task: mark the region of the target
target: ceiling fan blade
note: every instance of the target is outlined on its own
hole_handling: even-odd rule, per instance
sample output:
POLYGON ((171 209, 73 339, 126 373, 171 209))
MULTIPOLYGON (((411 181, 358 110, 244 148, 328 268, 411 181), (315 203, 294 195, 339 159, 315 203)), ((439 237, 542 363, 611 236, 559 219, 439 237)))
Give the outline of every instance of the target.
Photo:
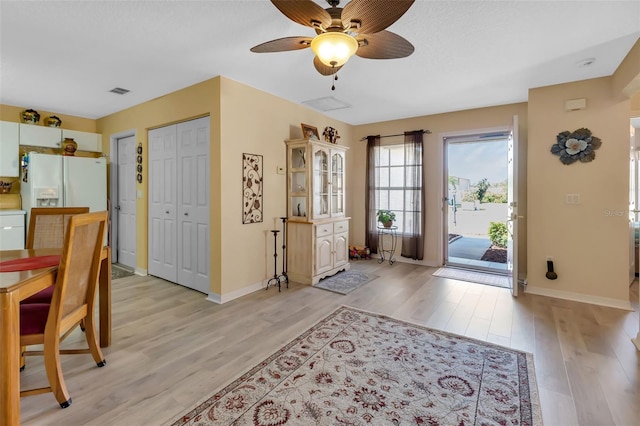
POLYGON ((272 3, 286 16, 293 21, 302 25, 310 27, 313 27, 313 20, 321 24, 326 28, 331 25, 332 19, 328 12, 317 4, 310 0, 298 0, 294 1, 290 0, 271 0, 272 3))
POLYGON ((357 37, 358 41, 366 40, 367 44, 358 48, 356 52, 356 56, 369 59, 394 59, 407 57, 413 53, 415 49, 411 43, 402 37, 390 31, 382 31, 374 34, 361 34, 357 37))
POLYGON ((255 46, 250 49, 252 52, 259 53, 266 53, 297 50, 308 48, 310 45, 312 38, 301 36, 297 36, 295 37, 288 37, 272 40, 255 46))
POLYGON ((399 19, 411 6, 415 0, 353 0, 344 7, 341 17, 344 23, 355 20, 360 21, 361 25, 357 33, 368 34, 375 33, 384 30, 399 19))
POLYGON ((332 75, 338 72, 342 67, 343 66, 335 67, 331 67, 326 65, 321 62, 317 56, 315 56, 313 61, 314 65, 314 66, 319 73, 326 76, 332 75))

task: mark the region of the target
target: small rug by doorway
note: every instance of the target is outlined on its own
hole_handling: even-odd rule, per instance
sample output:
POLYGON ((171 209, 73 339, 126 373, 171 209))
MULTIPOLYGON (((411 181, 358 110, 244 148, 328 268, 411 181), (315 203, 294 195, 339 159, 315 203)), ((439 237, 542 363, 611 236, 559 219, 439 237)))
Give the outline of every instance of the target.
POLYGON ((444 267, 436 270, 432 275, 438 277, 449 278, 464 281, 496 286, 506 288, 510 288, 508 278, 503 275, 492 274, 455 268, 444 267))
POLYGON ((315 287, 345 295, 378 277, 375 275, 371 275, 358 271, 353 271, 342 271, 330 277, 324 278, 313 287, 315 287))
POLYGON ((431 424, 436 425, 470 425, 491 424, 539 426, 542 422, 532 354, 416 325, 381 315, 343 306, 297 337, 285 346, 222 389, 208 395, 191 409, 170 421, 172 426, 239 425, 383 425, 431 424))
POLYGON ((130 276, 134 275, 133 271, 130 270, 124 267, 114 264, 112 264, 112 269, 111 267, 112 275, 112 280, 113 280, 130 276))

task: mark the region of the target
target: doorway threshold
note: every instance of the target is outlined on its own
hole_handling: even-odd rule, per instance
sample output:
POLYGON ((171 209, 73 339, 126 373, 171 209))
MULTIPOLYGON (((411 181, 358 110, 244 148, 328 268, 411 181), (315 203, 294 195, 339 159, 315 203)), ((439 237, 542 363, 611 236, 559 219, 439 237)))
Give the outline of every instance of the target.
POLYGON ((449 256, 448 260, 445 262, 445 266, 481 272, 498 275, 508 275, 507 265, 505 263, 491 262, 480 260, 449 256))

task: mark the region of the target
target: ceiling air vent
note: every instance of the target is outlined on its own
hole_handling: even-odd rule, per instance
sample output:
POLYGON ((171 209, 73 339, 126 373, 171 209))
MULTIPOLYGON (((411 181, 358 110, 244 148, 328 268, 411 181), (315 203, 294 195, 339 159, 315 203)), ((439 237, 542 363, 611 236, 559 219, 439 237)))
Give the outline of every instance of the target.
POLYGON ((305 101, 301 103, 312 108, 322 111, 328 111, 346 108, 349 108, 351 105, 337 99, 331 96, 305 101))
POLYGON ((130 90, 118 87, 115 88, 109 91, 116 94, 123 95, 129 92, 130 92, 130 90))

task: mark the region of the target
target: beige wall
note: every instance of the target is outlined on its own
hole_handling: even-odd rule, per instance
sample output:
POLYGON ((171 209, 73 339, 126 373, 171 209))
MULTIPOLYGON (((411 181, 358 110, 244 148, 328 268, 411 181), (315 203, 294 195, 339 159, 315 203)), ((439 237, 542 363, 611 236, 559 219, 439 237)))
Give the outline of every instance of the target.
MULTIPOLYGON (((348 156, 349 175, 350 181, 349 191, 352 203, 350 213, 353 217, 352 237, 355 244, 360 245, 364 244, 365 234, 365 193, 366 183, 365 176, 366 142, 358 140, 369 135, 380 135, 401 134, 406 131, 425 129, 433 133, 424 135, 425 149, 426 221, 425 259, 422 263, 434 266, 443 264, 443 224, 444 152, 443 135, 461 132, 500 128, 510 128, 514 114, 519 117, 519 163, 521 211, 526 210, 526 185, 527 103, 519 103, 508 105, 433 115, 357 126, 354 132, 354 142, 348 156)), ((519 239, 520 254, 519 259, 522 270, 526 272, 526 230, 524 228, 519 239)), ((402 137, 396 137, 394 141, 402 141, 402 137)))
MULTIPOLYGON (((633 62, 640 49, 637 43, 615 76, 530 90, 530 102, 354 126, 335 121, 318 112, 223 77, 218 77, 102 118, 94 120, 40 111, 42 118, 54 114, 63 119, 63 128, 103 133, 103 150, 108 154, 111 135, 133 130, 143 147, 146 165, 148 129, 207 115, 211 116, 211 293, 223 302, 255 289, 273 274, 273 240, 270 231, 274 226, 274 219, 285 214, 286 175, 276 174, 276 166, 285 166, 285 139, 301 137, 300 122, 316 126, 321 131, 326 125, 337 128, 341 137, 339 143, 350 147, 347 156, 347 215, 351 217, 351 244, 364 245, 364 214, 366 143, 359 139, 368 135, 401 133, 408 130, 428 129, 433 133, 425 136, 427 222, 424 264, 440 265, 442 261, 443 134, 510 127, 513 115, 519 116, 519 146, 520 214, 526 215, 521 231, 519 261, 529 280, 529 291, 552 292, 561 297, 580 296, 597 302, 622 302, 628 298, 628 239, 626 215, 616 217, 615 212, 627 210, 629 118, 640 111, 637 93, 630 102, 616 91, 628 89, 640 72, 640 65, 633 62), (242 153, 264 155, 264 221, 258 224, 242 225, 242 153), (604 141, 593 163, 564 166, 549 151, 559 131, 588 127, 604 141), (587 111, 564 112, 564 100, 587 97, 587 111), (544 278, 547 254, 554 257, 559 279, 551 282, 544 278), (564 204, 565 193, 581 193, 582 204, 576 207, 564 204)), ((145 166, 143 184, 136 184, 143 197, 137 201, 137 267, 147 269, 147 170, 145 166)), ((23 107, 0 105, 0 120, 18 121, 23 107)))
MULTIPOLYGON (((148 258, 148 235, 147 231, 148 211, 147 199, 148 195, 148 130, 154 128, 207 115, 211 116, 211 141, 210 150, 211 184, 211 212, 219 211, 220 189, 218 166, 220 159, 219 124, 220 108, 219 104, 220 80, 216 78, 189 87, 102 118, 97 121, 97 131, 103 134, 103 150, 109 154, 111 135, 135 129, 137 142, 143 145, 143 180, 141 184, 136 182, 136 190, 142 192, 142 197, 137 199, 136 212, 136 237, 137 267, 146 270, 148 258)), ((211 259, 211 288, 220 290, 220 232, 219 215, 212 214, 210 233, 211 259)))
MULTIPOLYGON (((222 78, 221 91, 221 157, 223 161, 219 165, 222 182, 221 200, 222 236, 222 294, 234 296, 241 293, 244 286, 255 286, 273 275, 273 234, 268 231, 274 228, 274 218, 278 218, 276 229, 282 230, 282 223, 279 218, 286 214, 286 175, 276 174, 276 166, 286 167, 286 153, 284 140, 302 137, 300 124, 304 123, 317 127, 320 133, 327 125, 336 128, 341 137, 339 143, 345 146, 351 139, 351 126, 330 119, 319 112, 285 100, 226 78, 222 78), (260 154, 264 156, 264 222, 242 225, 242 153, 260 154)), ((278 259, 278 273, 282 267, 282 253, 279 248, 278 259)), ((278 235, 278 247, 281 246, 281 234, 278 235)))
POLYGON ((628 233, 629 129, 629 100, 617 100, 611 89, 611 77, 533 89, 529 93, 528 182, 528 226, 529 230, 528 253, 528 291, 611 304, 628 305, 629 237, 628 233), (603 143, 593 162, 564 165, 550 151, 558 133, 566 130, 573 131, 583 127, 590 129, 594 135, 602 139, 603 143), (565 100, 587 98, 587 108, 579 111, 565 111, 565 100), (558 279, 554 281, 545 278, 547 257, 552 255, 558 279), (565 194, 580 194, 580 205, 565 204, 565 194))
MULTIPOLYGON (((330 125, 338 129, 343 141, 350 138, 350 126, 329 119, 320 113, 223 77, 212 79, 100 119, 97 130, 103 134, 103 143, 108 149, 110 136, 132 129, 136 130, 138 142, 143 144, 144 160, 146 164, 148 129, 206 115, 211 116, 211 170, 211 219, 210 248, 211 292, 214 299, 223 302, 258 287, 273 274, 273 235, 268 231, 274 228, 274 219, 284 215, 286 202, 286 176, 276 174, 276 166, 285 166, 285 139, 301 137, 300 122, 316 126, 320 130, 330 125), (242 153, 263 154, 264 166, 264 222, 242 225, 242 153)), ((144 194, 137 204, 137 266, 146 270, 148 257, 147 208, 147 194, 148 182, 145 167, 143 183, 136 186, 144 194)), ((282 256, 278 258, 278 270, 280 273, 282 256)), ((278 220, 277 229, 281 229, 282 222, 278 220)))

